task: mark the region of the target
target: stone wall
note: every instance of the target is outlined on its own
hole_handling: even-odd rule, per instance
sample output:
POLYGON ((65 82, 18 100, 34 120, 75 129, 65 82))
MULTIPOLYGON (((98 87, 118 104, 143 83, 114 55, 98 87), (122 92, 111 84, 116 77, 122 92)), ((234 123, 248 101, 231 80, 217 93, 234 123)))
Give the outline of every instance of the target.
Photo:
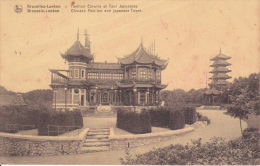
POLYGON ((179 136, 189 132, 194 131, 194 128, 190 127, 182 129, 167 132, 157 133, 153 133, 138 135, 120 135, 118 136, 114 135, 113 129, 111 130, 110 131, 110 150, 123 149, 124 149, 127 147, 135 147, 149 144, 153 144, 156 143, 173 139, 179 136))
POLYGON ((83 143, 83 141, 88 130, 89 129, 85 129, 79 136, 80 137, 66 137, 44 136, 33 136, 17 135, 5 133, 0 133, 0 155, 3 156, 38 156, 55 155, 59 155, 76 154, 80 153, 81 148, 83 143))

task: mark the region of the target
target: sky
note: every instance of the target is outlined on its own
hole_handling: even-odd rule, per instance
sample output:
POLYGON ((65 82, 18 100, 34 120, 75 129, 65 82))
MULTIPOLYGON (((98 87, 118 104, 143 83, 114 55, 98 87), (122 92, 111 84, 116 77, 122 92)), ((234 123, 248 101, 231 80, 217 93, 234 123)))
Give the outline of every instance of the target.
POLYGON ((227 75, 233 77, 229 81, 241 76, 245 77, 252 73, 259 72, 260 52, 260 44, 259 40, 260 32, 260 1, 256 0, 245 1, 239 0, 216 0, 208 1, 188 0, 176 1, 178 0, 128 1, 73 1, 77 5, 103 5, 107 4, 118 5, 122 4, 137 5, 142 12, 116 13, 71 13, 71 1, 47 1, 36 0, 32 1, 0 1, 0 69, 0 84, 10 90, 17 92, 25 92, 38 89, 50 89, 51 77, 50 69, 68 69, 68 64, 61 58, 60 53, 64 53, 77 39, 77 29, 79 28, 80 41, 84 46, 84 30, 87 29, 91 43, 91 50, 95 55, 95 62, 117 62, 117 57, 122 57, 131 53, 140 45, 141 39, 147 49, 155 39, 155 51, 161 59, 170 59, 167 67, 162 73, 162 84, 168 84, 167 91, 180 88, 185 90, 206 88, 206 77, 212 76, 208 72, 212 70, 210 66, 213 62, 209 60, 221 52, 225 55, 232 57, 228 62, 233 64, 227 68, 233 71, 227 75), (27 13, 27 5, 61 5, 60 13, 27 13), (18 14, 13 10, 16 4, 23 6, 23 12, 18 14))

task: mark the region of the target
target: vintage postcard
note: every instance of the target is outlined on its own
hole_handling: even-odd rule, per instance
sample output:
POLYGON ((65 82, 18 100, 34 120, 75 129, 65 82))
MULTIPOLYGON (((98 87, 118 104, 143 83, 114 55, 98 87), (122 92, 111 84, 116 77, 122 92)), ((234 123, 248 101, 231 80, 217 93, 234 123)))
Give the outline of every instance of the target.
POLYGON ((259 113, 260 25, 260 1, 224 0, 132 0, 128 1, 112 0, 51 0, 0 0, 0 164, 103 165, 232 165, 260 165, 259 144, 259 113))

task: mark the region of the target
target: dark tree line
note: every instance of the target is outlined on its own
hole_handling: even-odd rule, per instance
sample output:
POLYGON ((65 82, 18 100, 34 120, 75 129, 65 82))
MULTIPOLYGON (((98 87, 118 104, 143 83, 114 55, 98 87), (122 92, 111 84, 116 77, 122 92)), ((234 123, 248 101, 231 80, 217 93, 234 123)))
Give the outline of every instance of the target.
MULTIPOLYGON (((248 88, 249 99, 255 101, 255 105, 259 107, 259 102, 257 105, 257 101, 259 101, 259 83, 260 73, 254 73, 252 74, 251 74, 247 77, 243 77, 235 78, 232 83, 229 84, 227 89, 223 90, 219 96, 217 98, 218 103, 215 104, 218 105, 222 105, 231 104, 232 102, 232 97, 235 97, 241 94, 242 94, 242 89, 248 88)), ((161 97, 167 106, 176 105, 181 104, 179 103, 191 104, 196 106, 209 104, 204 93, 207 89, 203 88, 198 90, 192 89, 188 91, 185 91, 181 89, 171 90, 173 91, 167 90, 161 92, 161 97)))

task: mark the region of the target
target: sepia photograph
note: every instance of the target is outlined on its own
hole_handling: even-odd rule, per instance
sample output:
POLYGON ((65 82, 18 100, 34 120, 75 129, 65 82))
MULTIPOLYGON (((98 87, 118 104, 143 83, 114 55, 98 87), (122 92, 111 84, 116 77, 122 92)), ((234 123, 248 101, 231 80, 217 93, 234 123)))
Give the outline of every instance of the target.
POLYGON ((0 0, 0 165, 7 165, 260 165, 260 106, 260 0, 215 0, 209 1, 201 0, 71 0, 0 0))

